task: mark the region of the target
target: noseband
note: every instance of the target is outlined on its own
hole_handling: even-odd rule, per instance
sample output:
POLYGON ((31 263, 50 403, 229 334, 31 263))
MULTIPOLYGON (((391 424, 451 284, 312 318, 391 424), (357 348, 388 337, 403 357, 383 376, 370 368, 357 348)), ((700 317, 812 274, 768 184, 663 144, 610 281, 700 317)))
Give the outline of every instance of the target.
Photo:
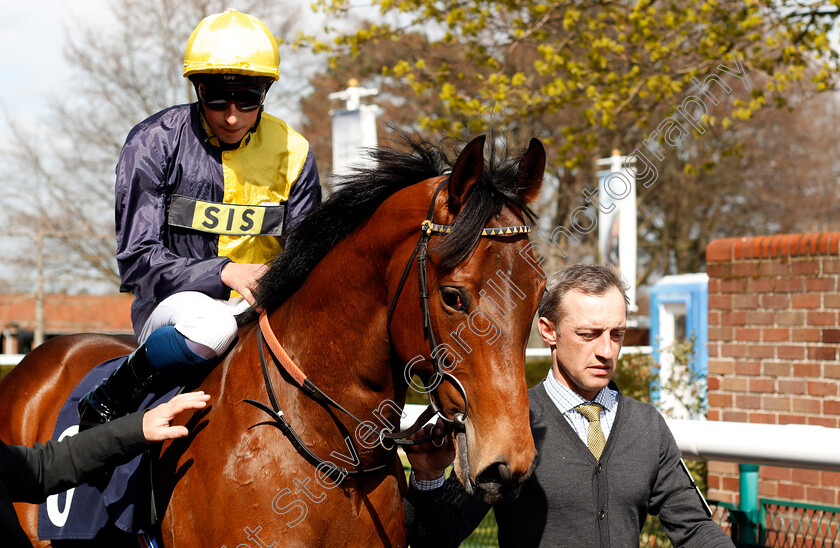
MULTIPOLYGON (((437 195, 450 180, 447 176, 436 189, 432 197, 426 219, 422 222, 417 243, 405 267, 396 292, 388 308, 387 331, 390 339, 390 327, 396 305, 416 258, 420 303, 423 320, 424 337, 428 342, 435 374, 430 385, 423 388, 428 395, 430 403, 413 424, 405 430, 395 432, 391 429, 383 428, 378 432, 379 441, 383 448, 390 451, 397 445, 417 445, 433 439, 431 435, 413 440, 406 439, 420 429, 437 414, 450 430, 463 433, 469 409, 467 393, 460 381, 448 371, 440 358, 433 355, 438 343, 432 326, 427 275, 428 243, 432 236, 444 236, 452 232, 452 226, 432 223, 437 195), (437 391, 444 381, 449 382, 463 398, 464 408, 450 419, 440 405, 437 391)), ((323 405, 333 407, 361 423, 365 422, 343 407, 310 381, 283 349, 270 327, 267 314, 263 312, 260 317, 257 334, 260 363, 271 407, 250 399, 244 401, 264 411, 274 419, 274 425, 279 428, 301 455, 315 467, 326 465, 327 475, 337 481, 346 476, 356 476, 378 472, 391 467, 390 463, 367 469, 349 470, 322 459, 312 452, 299 437, 285 417, 277 398, 269 374, 264 348, 267 344, 275 363, 283 367, 304 393, 323 405)), ((483 228, 479 236, 507 236, 528 233, 532 229, 528 226, 483 228)))

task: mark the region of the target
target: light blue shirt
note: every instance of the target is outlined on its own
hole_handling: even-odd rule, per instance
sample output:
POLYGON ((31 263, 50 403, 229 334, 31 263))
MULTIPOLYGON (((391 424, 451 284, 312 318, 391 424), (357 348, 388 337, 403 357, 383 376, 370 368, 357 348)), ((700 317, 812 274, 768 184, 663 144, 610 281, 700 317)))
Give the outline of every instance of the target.
MULTIPOLYGON (((589 423, 588 419, 579 411, 575 409, 578 405, 590 402, 559 382, 550 370, 544 382, 546 393, 585 445, 587 442, 587 438, 589 423)), ((617 413, 617 392, 605 386, 596 396, 592 402, 602 405, 600 416, 600 423, 605 439, 609 439, 609 435, 617 413)))

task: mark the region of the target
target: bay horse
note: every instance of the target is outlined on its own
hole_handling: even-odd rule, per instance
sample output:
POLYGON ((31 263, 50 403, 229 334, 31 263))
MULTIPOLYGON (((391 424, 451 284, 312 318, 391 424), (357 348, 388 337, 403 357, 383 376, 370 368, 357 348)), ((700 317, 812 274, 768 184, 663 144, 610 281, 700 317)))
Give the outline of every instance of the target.
MULTIPOLYGON (((197 386, 212 396, 208 406, 185 420, 192 434, 158 448, 154 468, 161 537, 166 548, 360 545, 406 546, 402 505, 405 476, 393 442, 408 389, 427 391, 433 407, 456 431, 456 473, 468 491, 490 503, 515 493, 532 471, 536 454, 530 431, 524 370, 526 339, 545 283, 528 249, 527 223, 534 221, 528 205, 538 196, 545 165, 545 149, 535 138, 519 156, 491 153, 485 161, 483 136, 470 141, 453 162, 438 146, 412 139, 410 153, 383 148, 372 153, 376 167, 360 168, 290 233, 285 251, 274 261, 255 292, 264 317, 240 328, 238 342, 197 386)), ((118 338, 92 334, 55 338, 33 351, 0 382, 0 435, 9 443, 28 445, 49 439, 60 404, 87 371, 109 357, 128 353, 133 345, 118 338)), ((35 539, 37 507, 22 504, 18 509, 26 531, 35 539)))

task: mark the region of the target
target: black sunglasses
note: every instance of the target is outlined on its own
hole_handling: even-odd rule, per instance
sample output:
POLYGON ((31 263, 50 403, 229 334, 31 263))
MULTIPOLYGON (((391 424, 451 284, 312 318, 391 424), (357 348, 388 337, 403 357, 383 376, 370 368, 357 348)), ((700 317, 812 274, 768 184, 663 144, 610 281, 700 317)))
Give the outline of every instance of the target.
POLYGON ((197 90, 199 99, 205 106, 211 110, 218 111, 223 111, 228 108, 229 103, 234 103, 238 109, 243 112, 247 112, 252 111, 260 107, 264 101, 267 87, 263 86, 253 88, 231 89, 209 88, 204 85, 199 85, 197 90))

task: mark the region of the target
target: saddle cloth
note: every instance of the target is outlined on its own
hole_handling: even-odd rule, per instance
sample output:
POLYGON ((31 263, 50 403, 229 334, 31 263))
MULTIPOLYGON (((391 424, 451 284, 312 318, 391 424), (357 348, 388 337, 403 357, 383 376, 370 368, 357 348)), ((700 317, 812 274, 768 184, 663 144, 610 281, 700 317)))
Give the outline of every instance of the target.
MULTIPOLYGON (((106 486, 83 484, 62 493, 50 496, 45 503, 39 504, 38 535, 41 540, 61 540, 92 539, 109 523, 130 534, 146 533, 149 528, 150 489, 151 481, 149 477, 148 453, 143 453, 127 463, 116 468, 106 486)), ((92 369, 77 385, 60 411, 52 439, 56 440, 78 432, 78 422, 77 404, 81 398, 126 361, 127 355, 106 361, 92 369)), ((139 408, 146 409, 167 401, 177 394, 181 387, 176 387, 162 395, 149 394, 139 408)))

